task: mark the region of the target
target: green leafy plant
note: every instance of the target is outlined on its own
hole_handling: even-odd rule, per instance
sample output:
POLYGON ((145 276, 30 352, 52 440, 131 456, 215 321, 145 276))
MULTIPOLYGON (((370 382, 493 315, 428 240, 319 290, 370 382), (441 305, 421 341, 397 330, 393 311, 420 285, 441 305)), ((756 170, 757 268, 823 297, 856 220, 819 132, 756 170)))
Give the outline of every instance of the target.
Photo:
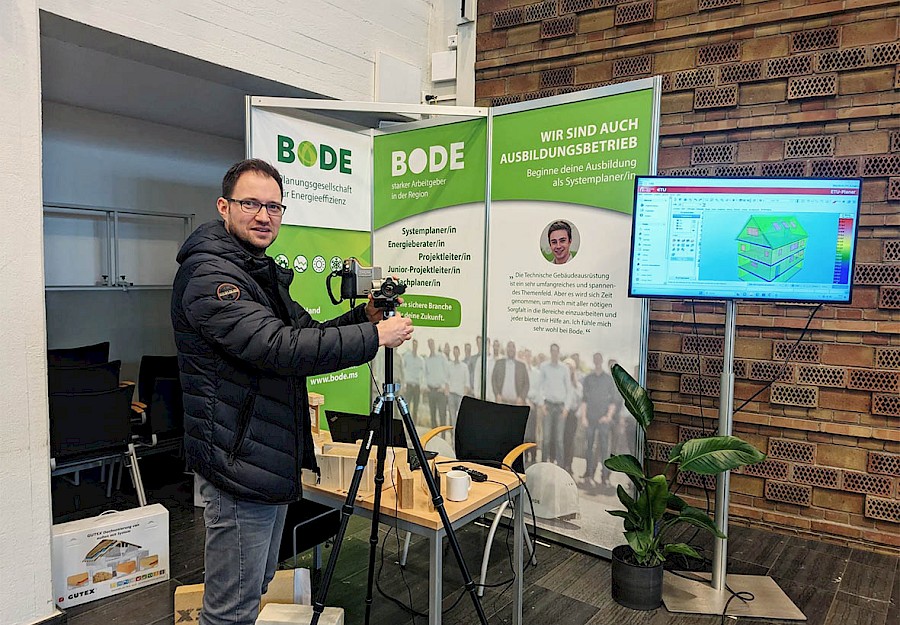
MULTIPOLYGON (((620 484, 617 488, 617 495, 625 510, 610 510, 609 514, 623 519, 624 535, 638 565, 651 567, 660 564, 672 553, 700 559, 699 553, 685 543, 664 543, 665 535, 674 527, 683 523, 694 526, 721 538, 726 538, 706 512, 691 506, 670 490, 670 482, 666 475, 672 466, 677 471, 691 471, 704 475, 713 475, 764 460, 765 455, 748 443, 735 436, 715 436, 693 439, 677 444, 671 451, 663 473, 652 476, 648 474, 646 463, 629 454, 615 455, 605 460, 605 466, 611 470, 626 474, 636 489, 633 497, 620 484)), ((613 378, 627 408, 645 435, 654 417, 654 406, 645 389, 621 366, 615 364, 612 369, 613 378)))

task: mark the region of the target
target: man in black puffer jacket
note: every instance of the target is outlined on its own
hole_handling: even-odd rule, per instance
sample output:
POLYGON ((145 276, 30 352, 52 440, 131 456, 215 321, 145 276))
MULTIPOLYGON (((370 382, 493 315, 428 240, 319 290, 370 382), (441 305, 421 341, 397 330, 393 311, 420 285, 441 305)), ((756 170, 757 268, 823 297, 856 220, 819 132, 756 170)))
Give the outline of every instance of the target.
POLYGON ((173 286, 172 315, 184 396, 186 457, 189 465, 198 475, 206 507, 205 588, 200 625, 254 624, 261 596, 274 575, 287 505, 301 496, 301 468, 315 469, 305 376, 331 372, 370 361, 382 345, 395 348, 411 336, 411 320, 398 315, 383 321, 370 301, 329 322, 318 323, 288 295, 293 273, 276 265, 264 252, 277 236, 284 210, 281 176, 266 162, 252 158, 235 164, 224 177, 217 209, 223 220, 202 224, 187 240, 177 256, 180 267, 173 286))

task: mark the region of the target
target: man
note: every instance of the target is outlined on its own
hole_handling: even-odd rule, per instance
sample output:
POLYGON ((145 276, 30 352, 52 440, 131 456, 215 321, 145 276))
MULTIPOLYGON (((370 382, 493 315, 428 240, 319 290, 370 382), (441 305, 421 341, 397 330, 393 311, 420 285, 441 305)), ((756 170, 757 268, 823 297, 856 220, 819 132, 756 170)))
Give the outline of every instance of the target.
POLYGON ((500 360, 495 364, 492 377, 493 389, 497 402, 522 405, 526 403, 530 384, 526 364, 516 359, 516 349, 514 341, 508 341, 506 348, 506 358, 500 360))
POLYGON ((197 473, 205 505, 205 588, 200 625, 252 625, 257 618, 260 598, 274 575, 287 506, 301 497, 301 467, 317 471, 312 442, 305 378, 361 364, 373 359, 379 346, 396 347, 408 339, 413 329, 410 320, 399 315, 383 320, 371 301, 329 322, 318 323, 288 295, 293 272, 279 268, 265 252, 278 235, 284 209, 281 176, 270 164, 253 158, 234 164, 224 177, 216 207, 222 219, 203 224, 186 240, 177 257, 180 266, 173 285, 172 317, 184 395, 185 451, 188 465, 197 473))
POLYGON ((458 346, 454 345, 452 350, 453 358, 449 365, 448 388, 449 392, 448 399, 448 415, 449 421, 448 425, 455 426, 462 397, 471 392, 468 384, 469 378, 467 365, 460 358, 460 350, 458 346))
POLYGON ((446 424, 446 418, 448 395, 449 362, 442 352, 436 350, 434 339, 428 338, 429 355, 425 359, 425 380, 428 390, 429 408, 432 428, 446 424))
POLYGON ((549 226, 548 235, 548 241, 553 258, 553 264, 566 264, 572 257, 570 251, 570 247, 572 238, 571 231, 571 225, 565 221, 559 220, 554 222, 549 226))
POLYGON ((424 376, 424 358, 418 354, 418 341, 414 338, 411 342, 412 347, 410 351, 405 352, 402 357, 405 375, 404 382, 404 393, 409 403, 411 416, 413 417, 414 421, 418 422, 416 418, 419 409, 421 392, 424 376))
POLYGON ((603 357, 599 352, 593 355, 594 370, 583 379, 583 403, 585 411, 581 421, 586 433, 586 445, 585 450, 586 470, 582 478, 586 487, 590 488, 596 486, 595 477, 598 464, 602 465, 601 484, 609 486, 609 469, 601 462, 610 455, 610 445, 613 432, 613 420, 618 407, 616 399, 618 395, 612 376, 603 370, 603 357))
POLYGON ((544 399, 545 417, 543 425, 542 456, 542 461, 562 463, 564 459, 564 437, 565 415, 564 410, 574 391, 571 380, 570 368, 559 360, 560 350, 558 344, 550 344, 550 360, 541 365, 540 387, 544 399))

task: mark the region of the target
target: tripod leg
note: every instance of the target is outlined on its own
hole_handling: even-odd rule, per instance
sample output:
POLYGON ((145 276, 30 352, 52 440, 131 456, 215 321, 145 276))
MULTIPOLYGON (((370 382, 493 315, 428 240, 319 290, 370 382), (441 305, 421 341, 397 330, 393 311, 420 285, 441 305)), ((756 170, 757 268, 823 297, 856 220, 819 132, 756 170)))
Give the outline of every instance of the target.
MULTIPOLYGON (((438 491, 432 474, 428 469, 429 465, 422 445, 409 412, 406 400, 398 395, 396 399, 409 440, 412 445, 418 459, 435 508, 439 515, 450 546, 456 558, 465 587, 472 600, 481 625, 488 625, 487 618, 476 590, 476 585, 470 574, 454 530, 444 506, 443 498, 438 491)), ((440 551, 440 547, 432 544, 432 567, 435 561, 435 551, 440 551)), ((517 576, 518 588, 521 588, 521 576, 517 576)), ((522 545, 520 535, 518 547, 521 551, 522 545)), ((435 601, 440 605, 440 595, 435 601)), ((430 617, 434 618, 436 613, 431 613, 430 617)), ((520 550, 519 557, 522 555, 520 550)))
POLYGON ((393 401, 388 394, 388 399, 380 402, 380 421, 381 425, 376 457, 376 465, 374 481, 375 490, 373 502, 373 509, 371 523, 369 561, 367 575, 367 591, 365 603, 365 624, 369 625, 374 593, 374 585, 375 563, 379 539, 380 511, 384 479, 384 472, 387 448, 391 440, 391 426, 393 401))
POLYGON ((313 614, 309 625, 317 625, 325 607, 325 602, 346 532, 350 517, 353 513, 355 501, 370 454, 374 439, 376 418, 381 412, 380 399, 369 418, 366 435, 357 457, 356 464, 346 500, 341 509, 341 519, 338 531, 335 536, 332 551, 322 577, 321 586, 313 603, 313 614))

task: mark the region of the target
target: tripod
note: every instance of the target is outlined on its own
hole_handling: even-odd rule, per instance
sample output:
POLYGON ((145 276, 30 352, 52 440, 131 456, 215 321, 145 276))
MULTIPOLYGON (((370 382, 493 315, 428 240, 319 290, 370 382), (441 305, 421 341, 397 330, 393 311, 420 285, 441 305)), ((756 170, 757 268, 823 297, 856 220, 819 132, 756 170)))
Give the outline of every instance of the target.
MULTIPOLYGON (((378 424, 380 424, 380 439, 377 443, 374 502, 371 525, 365 619, 366 625, 370 622, 370 614, 373 601, 373 591, 380 511, 386 454, 386 449, 392 439, 393 404, 397 403, 408 438, 417 457, 434 506, 440 517, 450 546, 456 558, 466 589, 471 597, 481 624, 487 625, 487 619, 477 593, 476 585, 469 572, 454 530, 445 509, 443 501, 429 467, 423 447, 417 433, 405 399, 398 394, 399 385, 393 383, 393 348, 385 348, 385 374, 384 393, 376 398, 367 425, 367 429, 360 447, 347 497, 341 509, 341 521, 327 565, 323 574, 322 583, 313 605, 312 625, 317 625, 325 606, 325 602, 349 520, 354 510, 354 504, 370 454, 378 424)), ((394 306, 390 301, 384 312, 385 319, 394 313, 394 306)))

